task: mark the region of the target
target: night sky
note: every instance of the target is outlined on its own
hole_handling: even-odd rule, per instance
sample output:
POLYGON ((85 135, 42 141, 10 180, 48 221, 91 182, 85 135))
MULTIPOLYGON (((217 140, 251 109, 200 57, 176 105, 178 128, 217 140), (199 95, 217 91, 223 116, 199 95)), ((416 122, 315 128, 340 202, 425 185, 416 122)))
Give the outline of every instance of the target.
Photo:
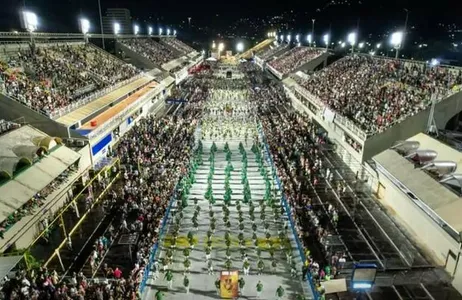
MULTIPOLYGON (((409 22, 410 26, 414 26, 423 36, 437 36, 441 31, 437 23, 453 24, 462 29, 462 10, 457 8, 459 2, 455 0, 425 1, 410 0, 406 1, 393 0, 389 1, 363 0, 329 0, 307 1, 300 0, 268 1, 250 1, 246 0, 224 1, 198 1, 182 0, 168 1, 128 0, 101 0, 104 15, 105 8, 114 7, 126 8, 130 9, 133 19, 141 23, 174 27, 191 17, 195 25, 213 27, 218 32, 227 28, 241 17, 258 18, 274 15, 279 15, 285 12, 293 15, 296 30, 302 33, 310 31, 312 18, 316 19, 316 27, 320 32, 332 27, 332 32, 343 32, 356 28, 359 18, 360 30, 364 35, 381 32, 403 26, 405 18, 404 8, 410 9, 409 22)), ((25 4, 27 8, 37 13, 40 19, 40 31, 69 32, 78 32, 77 15, 83 15, 90 19, 95 31, 99 29, 97 0, 1 0, 2 7, 0 11, 0 31, 19 30, 18 13, 19 9, 25 4)))

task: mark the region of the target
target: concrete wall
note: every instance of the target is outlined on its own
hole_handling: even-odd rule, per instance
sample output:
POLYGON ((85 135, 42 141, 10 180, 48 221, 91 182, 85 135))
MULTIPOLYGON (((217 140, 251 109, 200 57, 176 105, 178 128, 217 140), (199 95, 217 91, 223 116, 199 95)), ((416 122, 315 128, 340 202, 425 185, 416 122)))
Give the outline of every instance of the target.
POLYGON ((457 256, 459 249, 459 243, 451 237, 423 211, 418 207, 408 195, 394 184, 390 179, 379 171, 380 193, 379 200, 392 216, 396 216, 400 219, 401 223, 405 225, 407 230, 411 233, 419 247, 427 253, 428 257, 432 257, 435 263, 440 266, 445 266, 447 272, 451 275, 454 271, 456 266, 456 260, 449 255, 450 251, 457 256))
MULTIPOLYGON (((392 146, 395 141, 407 139, 417 134, 417 133, 426 131, 430 112, 430 108, 427 109, 411 117, 381 133, 370 137, 365 141, 363 159, 367 160, 379 153, 392 146)), ((462 91, 442 101, 435 106, 435 111, 434 115, 437 126, 440 129, 444 129, 448 121, 455 115, 462 111, 462 91)))
POLYGON ((120 42, 116 42, 116 52, 123 51, 127 57, 128 56, 130 59, 132 64, 141 69, 153 69, 159 67, 148 59, 137 53, 133 51, 121 43, 120 42))
MULTIPOLYGON (((42 131, 51 136, 56 137, 64 138, 68 137, 68 132, 67 128, 63 125, 56 122, 43 115, 12 99, 0 93, 0 119, 3 119, 11 121, 17 120, 24 117, 25 122, 30 125, 37 128, 42 131)), ((84 139, 86 138, 74 131, 70 131, 70 138, 79 138, 84 139)))

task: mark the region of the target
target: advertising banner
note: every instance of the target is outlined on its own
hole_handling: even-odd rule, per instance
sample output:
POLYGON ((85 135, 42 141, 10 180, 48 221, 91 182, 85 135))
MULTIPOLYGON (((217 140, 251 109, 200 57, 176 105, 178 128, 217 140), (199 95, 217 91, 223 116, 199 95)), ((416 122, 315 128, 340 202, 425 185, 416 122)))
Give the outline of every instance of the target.
POLYGON ((238 296, 238 271, 222 271, 220 277, 220 296, 223 298, 228 299, 237 298, 238 296))

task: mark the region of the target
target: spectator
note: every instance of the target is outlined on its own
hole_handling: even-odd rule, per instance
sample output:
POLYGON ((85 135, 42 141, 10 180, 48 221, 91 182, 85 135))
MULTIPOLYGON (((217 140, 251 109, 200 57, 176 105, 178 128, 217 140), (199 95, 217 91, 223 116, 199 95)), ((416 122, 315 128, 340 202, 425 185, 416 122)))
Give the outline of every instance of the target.
POLYGON ((177 55, 167 47, 160 43, 155 42, 153 39, 146 39, 136 38, 134 39, 124 39, 119 41, 131 50, 143 56, 157 65, 161 65, 168 62, 180 57, 177 55))
POLYGON ((270 62, 268 64, 282 74, 286 74, 291 72, 297 68, 305 64, 314 59, 318 56, 322 54, 323 51, 314 48, 306 47, 295 47, 285 53, 281 56, 270 62))
POLYGON ((294 76, 295 80, 309 92, 317 97, 331 109, 355 122, 359 128, 368 134, 373 134, 384 130, 396 123, 425 109, 430 103, 432 93, 439 98, 447 97, 453 88, 462 83, 461 71, 443 67, 430 67, 422 63, 380 58, 363 55, 356 55, 343 58, 335 62, 330 66, 305 78, 294 76))

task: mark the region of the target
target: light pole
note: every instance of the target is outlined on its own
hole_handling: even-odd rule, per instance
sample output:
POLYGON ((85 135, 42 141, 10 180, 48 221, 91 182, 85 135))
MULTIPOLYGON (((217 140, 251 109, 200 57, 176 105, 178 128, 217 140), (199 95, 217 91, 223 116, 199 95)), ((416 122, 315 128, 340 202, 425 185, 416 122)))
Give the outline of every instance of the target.
POLYGON ((84 39, 85 43, 88 43, 88 37, 87 33, 89 32, 90 27, 90 23, 88 19, 82 18, 79 20, 80 26, 81 31, 84 36, 84 39))
POLYGON ((104 33, 102 17, 102 13, 100 0, 98 0, 99 15, 100 21, 101 32, 102 42, 103 49, 105 50, 105 44, 104 33))
POLYGON ((312 40, 313 42, 312 38, 312 34, 308 34, 307 39, 308 42, 311 48, 312 45, 312 40))
POLYGON ((352 46, 351 53, 354 53, 354 47, 356 43, 356 34, 357 33, 353 32, 349 34, 347 38, 348 43, 352 46))
POLYGON ((323 37, 323 40, 326 46, 326 51, 328 50, 329 46, 330 37, 329 34, 325 34, 323 37))
POLYGON ((391 40, 390 41, 396 51, 395 58, 397 59, 399 56, 399 51, 401 47, 403 39, 403 32, 399 31, 398 32, 394 32, 391 36, 391 40))
POLYGON ((314 35, 315 21, 317 20, 313 19, 312 20, 312 30, 311 35, 314 40, 314 35))
POLYGON ((150 25, 148 28, 148 35, 151 36, 153 32, 153 29, 150 25))

